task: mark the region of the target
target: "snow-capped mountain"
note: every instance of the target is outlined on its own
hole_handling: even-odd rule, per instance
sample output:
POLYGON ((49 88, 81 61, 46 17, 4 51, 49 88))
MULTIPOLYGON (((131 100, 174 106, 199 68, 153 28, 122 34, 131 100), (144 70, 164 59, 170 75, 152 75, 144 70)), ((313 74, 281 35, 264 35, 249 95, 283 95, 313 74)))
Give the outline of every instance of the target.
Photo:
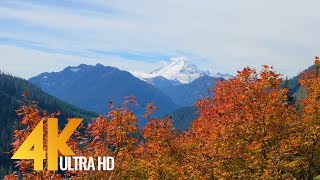
POLYGON ((168 64, 150 73, 152 75, 157 76, 161 76, 170 80, 177 80, 184 84, 189 83, 198 78, 202 76, 206 75, 206 72, 201 70, 197 67, 189 62, 189 59, 185 57, 175 57, 177 58, 172 58, 171 63, 168 64))
POLYGON ((202 70, 193 64, 191 64, 189 59, 186 57, 176 57, 171 59, 171 62, 159 68, 148 74, 144 73, 142 73, 132 72, 132 74, 139 78, 148 82, 153 78, 157 77, 161 77, 165 78, 169 80, 174 80, 178 81, 183 84, 185 84, 189 83, 198 78, 206 75, 209 76, 220 78, 228 79, 232 78, 232 76, 227 74, 215 73, 210 73, 207 69, 207 71, 202 70))

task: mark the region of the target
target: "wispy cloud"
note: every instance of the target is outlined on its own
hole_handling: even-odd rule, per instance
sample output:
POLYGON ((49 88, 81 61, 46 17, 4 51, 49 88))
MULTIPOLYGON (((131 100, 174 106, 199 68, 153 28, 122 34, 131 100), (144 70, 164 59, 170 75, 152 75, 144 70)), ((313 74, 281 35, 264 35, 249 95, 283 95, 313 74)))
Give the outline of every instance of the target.
POLYGON ((317 32, 320 26, 318 22, 320 16, 317 8, 320 2, 315 0, 299 1, 293 1, 285 0, 281 1, 271 0, 267 1, 259 0, 200 1, 164 0, 156 2, 147 0, 106 1, 102 0, 84 1, 0 1, 0 50, 2 55, 0 69, 11 72, 24 77, 28 77, 44 71, 60 70, 63 66, 98 62, 108 65, 113 65, 128 70, 149 72, 163 61, 168 61, 171 56, 186 55, 196 64, 202 67, 226 73, 233 73, 244 66, 258 67, 263 64, 272 64, 285 74, 291 76, 305 68, 312 63, 312 57, 317 55, 319 47, 318 42, 320 38, 317 32), (18 63, 29 62, 32 67, 23 66, 18 67, 18 63))

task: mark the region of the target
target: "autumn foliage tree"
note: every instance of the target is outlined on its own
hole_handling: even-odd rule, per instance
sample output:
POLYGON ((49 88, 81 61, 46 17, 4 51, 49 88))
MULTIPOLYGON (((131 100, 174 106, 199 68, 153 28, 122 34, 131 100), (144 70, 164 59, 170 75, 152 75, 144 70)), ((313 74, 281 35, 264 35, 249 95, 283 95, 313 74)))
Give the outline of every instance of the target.
MULTIPOLYGON (((14 140, 16 140, 12 143, 13 149, 14 154, 21 145, 38 124, 40 121, 44 121, 44 150, 48 149, 46 145, 47 139, 47 128, 46 123, 49 118, 55 117, 59 115, 59 112, 49 114, 45 111, 40 109, 37 102, 28 100, 28 94, 26 91, 23 95, 25 101, 25 105, 21 106, 21 108, 16 111, 17 115, 21 117, 21 122, 19 122, 19 129, 17 129, 13 132, 14 140)), ((5 177, 5 179, 16 179, 20 178, 31 179, 60 179, 61 175, 51 171, 34 171, 33 169, 34 165, 33 161, 29 160, 20 160, 16 162, 16 167, 18 167, 18 171, 17 171, 12 174, 5 177)), ((46 162, 45 165, 44 169, 46 169, 46 162)))
POLYGON ((283 179, 290 177, 283 163, 283 157, 281 157, 282 142, 292 134, 292 128, 297 123, 297 119, 295 109, 287 103, 287 89, 279 89, 281 81, 280 74, 274 72, 272 69, 265 65, 259 73, 248 67, 239 72, 237 77, 229 81, 221 82, 214 90, 214 98, 200 101, 196 104, 200 107, 200 115, 199 119, 195 121, 191 129, 200 140, 202 146, 200 150, 206 158, 202 158, 204 162, 212 161, 215 166, 208 165, 212 172, 204 172, 204 175, 212 178, 265 178, 270 177, 283 179), (206 173, 211 173, 210 176, 206 173))
POLYGON ((84 156, 91 156, 95 157, 100 156, 111 156, 115 158, 115 167, 118 167, 113 171, 106 172, 100 171, 85 171, 71 172, 71 176, 75 175, 79 178, 90 178, 92 179, 99 178, 118 179, 126 174, 132 164, 133 158, 132 158, 134 150, 138 141, 138 130, 137 119, 129 108, 129 105, 136 104, 135 97, 126 97, 122 107, 115 108, 106 116, 101 115, 97 118, 91 121, 86 128, 84 133, 78 138, 85 147, 79 147, 75 152, 76 154, 84 156))
POLYGON ((306 91, 306 96, 299 101, 301 109, 299 114, 300 122, 297 133, 293 135, 294 140, 297 144, 297 151, 295 154, 295 168, 298 173, 296 177, 306 179, 310 179, 320 174, 320 155, 319 151, 320 147, 320 75, 319 71, 320 67, 320 62, 319 57, 315 57, 315 62, 314 64, 315 68, 307 72, 301 74, 302 78, 300 79, 300 83, 306 91))
MULTIPOLYGON (((126 98, 122 107, 113 108, 107 116, 102 115, 92 121, 87 125, 83 125, 69 142, 77 156, 115 156, 115 169, 111 171, 71 171, 59 175, 54 172, 35 172, 31 170, 32 162, 28 161, 18 161, 18 165, 25 178, 46 178, 51 177, 60 178, 64 177, 88 179, 311 179, 320 174, 320 141, 320 78, 319 74, 320 62, 316 56, 314 69, 301 75, 300 83, 306 92, 306 96, 294 104, 288 98, 289 90, 280 86, 283 80, 280 74, 274 71, 272 67, 266 65, 259 71, 246 67, 232 79, 217 83, 213 91, 214 97, 200 100, 196 104, 199 108, 199 118, 195 120, 189 129, 183 132, 175 130, 169 116, 159 119, 150 117, 150 113, 157 108, 151 104, 147 106, 146 116, 149 120, 145 127, 139 128, 137 124, 138 119, 130 109, 130 104, 136 104, 134 97, 126 98)), ((21 123, 24 128, 15 131, 13 147, 18 148, 28 134, 41 119, 51 116, 40 112, 36 106, 24 106, 17 112, 23 117, 21 123)), ((17 175, 13 174, 6 177, 9 179, 17 175)))

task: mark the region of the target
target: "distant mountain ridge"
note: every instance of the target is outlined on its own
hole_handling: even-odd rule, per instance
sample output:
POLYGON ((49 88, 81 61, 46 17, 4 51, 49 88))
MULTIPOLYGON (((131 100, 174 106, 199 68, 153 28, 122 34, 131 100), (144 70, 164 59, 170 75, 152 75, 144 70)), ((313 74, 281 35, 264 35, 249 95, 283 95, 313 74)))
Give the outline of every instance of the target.
POLYGON ((189 106, 193 106, 196 101, 202 98, 209 97, 211 97, 213 93, 212 91, 214 87, 216 82, 223 80, 223 78, 219 78, 208 76, 203 76, 198 78, 190 83, 186 84, 182 84, 177 86, 171 86, 163 89, 162 91, 170 97, 174 102, 182 107, 189 106))
POLYGON ((137 100, 140 105, 139 107, 133 107, 135 113, 142 115, 145 110, 145 105, 148 103, 154 103, 159 107, 159 111, 155 111, 155 115, 162 116, 178 107, 171 99, 157 88, 148 83, 137 78, 128 72, 120 70, 117 68, 98 64, 94 66, 82 64, 75 67, 68 67, 59 72, 43 73, 28 80, 31 82, 42 88, 46 92, 78 106, 98 113, 107 113, 108 109, 107 107, 109 101, 113 102, 115 106, 120 106, 123 101, 125 96, 136 96, 137 100))
POLYGON ((153 78, 150 78, 144 79, 145 81, 154 86, 160 89, 161 90, 168 87, 180 85, 181 83, 177 80, 170 80, 165 78, 161 76, 157 76, 153 78))

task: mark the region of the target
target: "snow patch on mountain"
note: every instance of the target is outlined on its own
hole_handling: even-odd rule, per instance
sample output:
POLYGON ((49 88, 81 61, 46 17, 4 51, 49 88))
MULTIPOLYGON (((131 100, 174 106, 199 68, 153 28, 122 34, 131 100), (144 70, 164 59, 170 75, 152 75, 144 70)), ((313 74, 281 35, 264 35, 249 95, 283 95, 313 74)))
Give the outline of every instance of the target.
POLYGON ((140 72, 134 71, 129 72, 134 76, 144 81, 146 81, 146 79, 148 79, 156 77, 156 76, 149 73, 140 72))
POLYGON ((213 72, 207 71, 207 75, 212 76, 210 77, 222 78, 226 80, 228 80, 233 78, 235 77, 229 74, 224 74, 219 72, 215 73, 213 72))
POLYGON ((74 72, 78 72, 79 70, 79 68, 70 68, 70 71, 74 72))

